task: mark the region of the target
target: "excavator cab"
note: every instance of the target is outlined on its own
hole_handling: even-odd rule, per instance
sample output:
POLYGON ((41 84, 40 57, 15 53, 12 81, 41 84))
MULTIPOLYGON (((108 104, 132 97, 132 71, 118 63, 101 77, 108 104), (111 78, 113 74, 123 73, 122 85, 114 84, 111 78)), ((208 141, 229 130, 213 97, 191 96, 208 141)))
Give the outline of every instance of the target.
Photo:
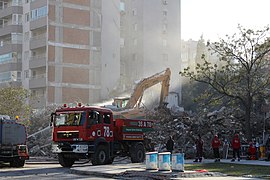
POLYGON ((114 100, 113 105, 116 106, 118 107, 116 108, 125 108, 130 98, 128 97, 115 97, 114 100))

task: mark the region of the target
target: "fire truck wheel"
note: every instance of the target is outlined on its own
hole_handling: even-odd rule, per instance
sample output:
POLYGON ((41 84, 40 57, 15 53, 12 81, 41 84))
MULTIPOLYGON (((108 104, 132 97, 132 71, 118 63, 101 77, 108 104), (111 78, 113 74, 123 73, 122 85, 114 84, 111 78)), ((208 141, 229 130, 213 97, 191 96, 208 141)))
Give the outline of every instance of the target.
POLYGON ((103 165, 108 163, 109 159, 109 154, 107 149, 106 146, 102 145, 99 145, 96 150, 94 156, 93 154, 92 164, 95 165, 103 165))
POLYGON ((66 157, 62 154, 58 154, 58 156, 59 164, 64 167, 70 167, 74 164, 75 160, 75 159, 70 158, 66 157))
POLYGON ((25 163, 25 160, 17 159, 13 159, 15 160, 10 161, 10 167, 23 167, 25 163))
POLYGON ((145 158, 145 151, 144 147, 142 143, 135 143, 131 148, 130 152, 131 158, 131 162, 134 163, 139 163, 144 162, 145 158))

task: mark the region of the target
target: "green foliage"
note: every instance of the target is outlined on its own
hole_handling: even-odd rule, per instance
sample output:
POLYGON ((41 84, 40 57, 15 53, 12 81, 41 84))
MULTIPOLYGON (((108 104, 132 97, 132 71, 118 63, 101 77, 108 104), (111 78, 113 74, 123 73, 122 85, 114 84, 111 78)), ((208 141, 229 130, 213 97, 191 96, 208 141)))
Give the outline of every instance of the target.
POLYGON ((31 106, 27 105, 26 100, 28 98, 29 94, 29 92, 21 87, 16 88, 14 87, 9 87, 5 88, 0 88, 0 114, 7 115, 8 115, 13 118, 14 118, 17 116, 19 116, 21 120, 27 124, 28 122, 29 117, 30 113, 30 107, 31 106))
POLYGON ((269 27, 256 31, 238 26, 239 33, 231 36, 227 36, 226 40, 220 38, 220 42, 207 43, 207 47, 215 54, 219 57, 219 62, 210 62, 203 55, 201 63, 198 62, 193 72, 189 67, 180 72, 182 76, 187 77, 191 80, 207 84, 213 89, 207 93, 205 97, 214 102, 223 102, 228 101, 232 104, 240 104, 240 106, 245 112, 245 129, 248 137, 251 138, 252 133, 250 125, 251 115, 254 110, 253 105, 256 100, 260 98, 266 98, 270 95, 266 89, 270 87, 270 75, 267 70, 270 66, 270 61, 269 57, 270 49, 269 27))

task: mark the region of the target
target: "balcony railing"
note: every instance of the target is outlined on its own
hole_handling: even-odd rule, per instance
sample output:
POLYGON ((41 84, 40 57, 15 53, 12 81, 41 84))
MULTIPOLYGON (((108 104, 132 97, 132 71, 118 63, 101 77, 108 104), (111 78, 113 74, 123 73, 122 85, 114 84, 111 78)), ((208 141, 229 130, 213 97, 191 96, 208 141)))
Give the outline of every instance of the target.
POLYGON ((30 79, 41 79, 46 77, 46 76, 45 72, 44 74, 33 75, 30 79))
POLYGON ((29 83, 29 88, 38 88, 45 87, 46 85, 46 74, 37 74, 39 75, 35 75, 30 78, 29 83))
POLYGON ((0 40, 0 48, 7 45, 18 44, 22 44, 22 40, 2 40, 4 41, 0 40))
POLYGON ((17 22, 13 23, 8 23, 0 24, 0 28, 4 28, 14 25, 22 25, 22 22, 17 22))
POLYGON ((39 56, 34 56, 30 57, 29 66, 31 68, 36 68, 46 66, 46 55, 37 55, 39 56))
POLYGON ((22 1, 13 0, 11 3, 3 2, 0 3, 0 10, 3 10, 10 7, 15 6, 22 6, 22 4, 23 6, 22 1))
POLYGON ((45 34, 40 34, 42 35, 35 36, 30 39, 30 49, 33 49, 41 47, 46 46, 46 41, 47 35, 45 34))

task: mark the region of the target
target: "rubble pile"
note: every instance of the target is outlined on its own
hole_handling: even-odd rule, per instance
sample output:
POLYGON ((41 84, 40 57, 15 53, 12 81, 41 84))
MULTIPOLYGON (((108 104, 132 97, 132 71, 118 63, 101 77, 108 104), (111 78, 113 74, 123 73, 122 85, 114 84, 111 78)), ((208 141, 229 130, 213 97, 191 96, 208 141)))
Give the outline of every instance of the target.
POLYGON ((235 130, 241 133, 241 127, 240 125, 233 116, 228 116, 228 112, 224 112, 219 114, 211 115, 212 116, 198 114, 194 115, 184 112, 172 115, 169 110, 160 109, 157 111, 148 111, 148 118, 152 119, 156 121, 155 127, 155 131, 147 134, 147 138, 152 139, 152 143, 155 145, 155 150, 161 152, 167 150, 165 145, 169 137, 172 136, 175 142, 175 151, 178 152, 185 153, 186 158, 194 158, 195 154, 195 141, 199 134, 201 135, 204 142, 204 157, 212 157, 211 141, 214 135, 218 134, 221 140, 230 140, 233 135, 235 130))
MULTIPOLYGON (((147 138, 151 139, 152 144, 155 148, 155 150, 161 152, 166 150, 165 145, 169 136, 172 136, 175 142, 175 151, 185 153, 185 158, 194 158, 195 154, 194 146, 196 137, 200 134, 205 143, 204 144, 204 156, 211 158, 212 154, 211 141, 215 134, 218 134, 222 141, 226 139, 230 141, 235 131, 241 134, 241 122, 239 122, 239 117, 235 118, 232 114, 232 111, 224 109, 219 112, 210 113, 194 114, 182 111, 175 112, 165 107, 146 111, 147 118, 155 121, 154 127, 155 131, 150 132, 146 134, 147 138)), ((55 107, 51 107, 46 110, 36 113, 31 120, 33 125, 29 128, 28 135, 28 144, 30 156, 52 156, 51 149, 52 137, 51 139, 52 129, 49 125, 50 121, 50 115, 55 107)), ((242 138, 242 142, 246 141, 242 138)))
POLYGON ((35 133, 28 136, 28 144, 29 152, 30 156, 45 156, 52 157, 53 155, 51 152, 52 136, 51 138, 52 132, 52 130, 50 126, 47 127, 40 130, 35 133))
POLYGON ((54 155, 51 153, 52 133, 52 129, 50 126, 50 116, 56 107, 57 106, 53 105, 48 107, 47 108, 33 113, 31 119, 31 124, 27 130, 28 134, 28 138, 27 143, 29 151, 30 156, 43 156, 50 157, 54 155))

